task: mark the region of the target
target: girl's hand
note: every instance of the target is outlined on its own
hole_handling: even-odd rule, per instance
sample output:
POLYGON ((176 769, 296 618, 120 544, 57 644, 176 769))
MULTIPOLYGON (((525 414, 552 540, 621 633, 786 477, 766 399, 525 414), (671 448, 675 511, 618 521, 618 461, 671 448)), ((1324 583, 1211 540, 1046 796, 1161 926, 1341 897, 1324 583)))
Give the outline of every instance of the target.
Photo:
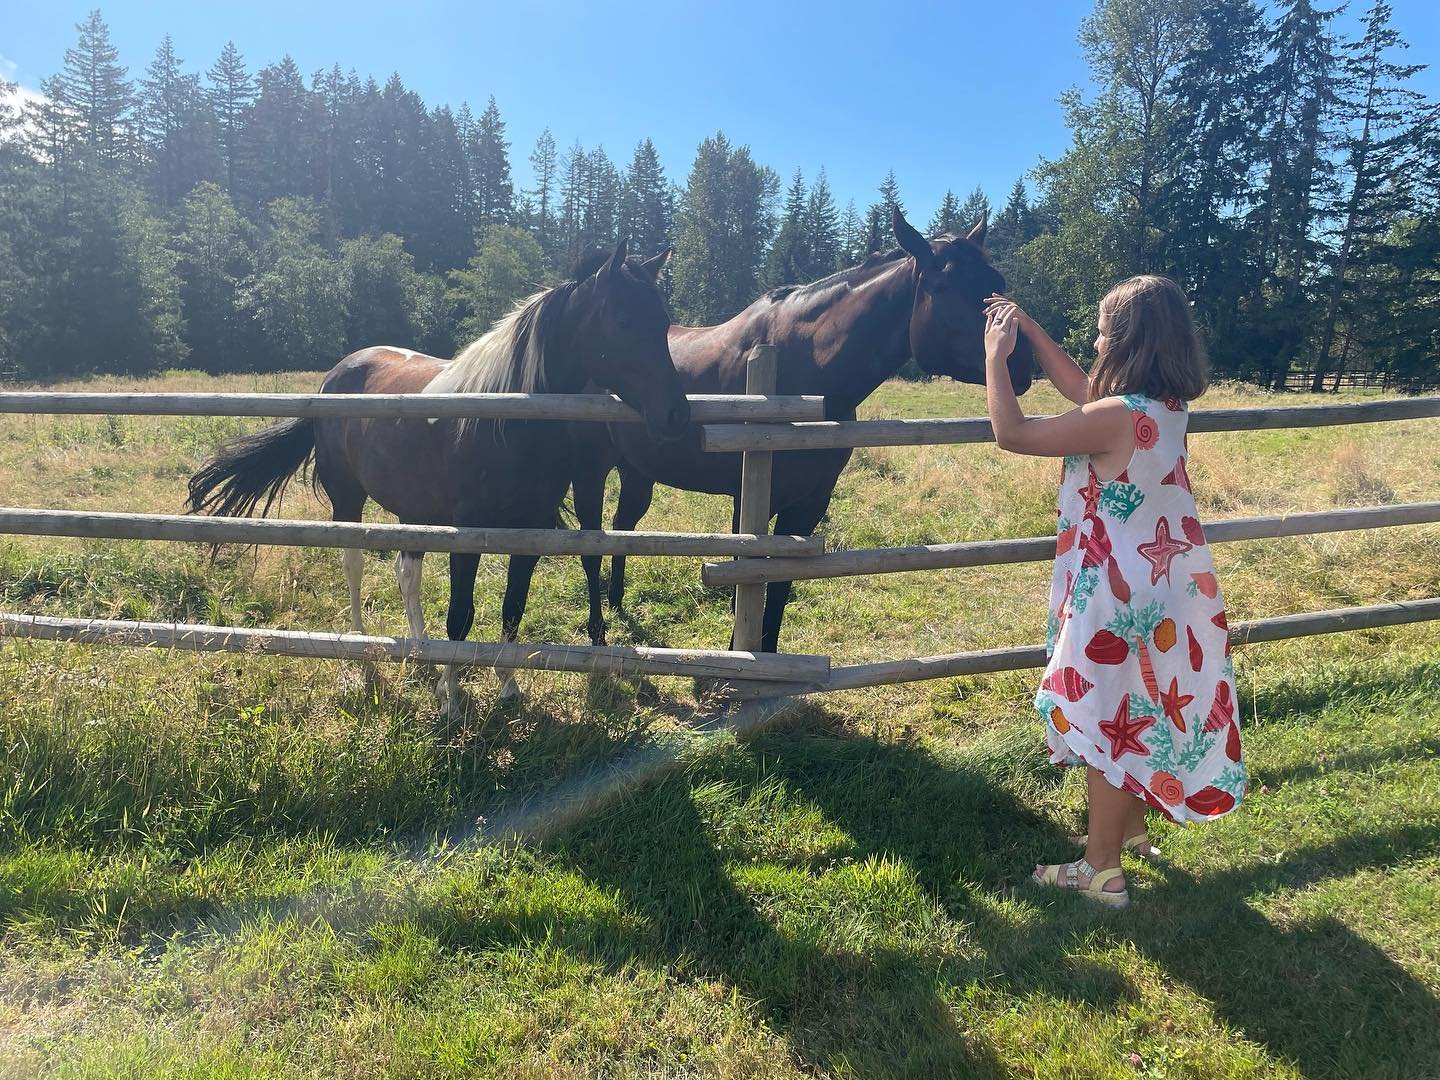
POLYGON ((988 308, 986 314, 986 325, 984 337, 987 358, 1003 362, 1008 359, 1015 346, 1019 326, 1018 309, 1008 302, 988 308))
POLYGON ((1028 337, 1032 336, 1037 326, 1033 319, 1009 299, 998 294, 993 294, 985 299, 987 314, 996 310, 1013 315, 1016 320, 1018 330, 1028 337))

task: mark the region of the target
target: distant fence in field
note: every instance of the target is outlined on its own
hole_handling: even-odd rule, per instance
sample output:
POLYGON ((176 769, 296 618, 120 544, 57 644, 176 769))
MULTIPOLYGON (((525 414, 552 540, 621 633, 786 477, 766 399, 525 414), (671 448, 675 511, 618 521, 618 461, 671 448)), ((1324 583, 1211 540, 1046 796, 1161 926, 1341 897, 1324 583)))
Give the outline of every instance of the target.
MULTIPOLYGON (((703 565, 706 584, 735 587, 734 636, 730 650, 664 649, 448 641, 248 628, 80 619, 0 613, 0 636, 208 652, 236 652, 353 660, 403 660, 611 674, 681 675, 726 681, 737 698, 820 692, 1043 666, 1045 649, 1039 646, 974 651, 835 667, 826 656, 760 653, 760 628, 767 583, 1048 560, 1055 556, 1055 536, 828 552, 818 537, 768 536, 772 454, 792 450, 975 443, 994 439, 984 418, 825 421, 823 398, 775 395, 778 352, 762 344, 750 355, 745 395, 692 396, 689 400, 707 452, 743 454, 738 533, 729 534, 471 528, 89 512, 0 507, 0 534, 450 552, 546 555, 656 555, 734 559, 703 565)), ((616 422, 636 422, 640 416, 611 395, 408 395, 84 393, 0 392, 0 414, 447 418, 616 422)), ((1200 410, 1191 416, 1191 432, 1248 431, 1440 418, 1440 396, 1317 406, 1200 410)), ((1226 542, 1440 522, 1440 501, 1216 521, 1203 526, 1211 542, 1226 542)), ((1232 640, 1240 644, 1440 619, 1440 597, 1259 619, 1232 627, 1232 640)))

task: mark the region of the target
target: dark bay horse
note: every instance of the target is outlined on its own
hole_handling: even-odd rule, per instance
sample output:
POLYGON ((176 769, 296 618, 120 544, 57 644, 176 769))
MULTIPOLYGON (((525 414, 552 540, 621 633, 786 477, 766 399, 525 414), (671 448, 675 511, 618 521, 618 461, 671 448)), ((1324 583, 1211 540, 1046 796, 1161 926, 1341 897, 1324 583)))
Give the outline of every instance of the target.
MULTIPOLYGON (((406 523, 479 527, 560 528, 559 510, 571 478, 570 426, 561 422, 324 418, 288 420, 224 446, 189 482, 189 509, 229 516, 265 515, 313 453, 313 481, 330 500, 333 521, 358 521, 369 498, 406 523)), ((670 357, 667 340, 669 316, 655 281, 667 256, 627 260, 623 241, 612 254, 600 253, 579 265, 572 279, 526 300, 450 362, 392 347, 371 347, 346 356, 325 376, 321 393, 516 392, 578 393, 595 386, 613 391, 644 416, 648 436, 661 446, 689 429, 689 408, 670 357)), ((472 629, 478 554, 451 554, 448 638, 462 641, 472 629)), ((538 557, 516 556, 510 560, 502 613, 503 640, 514 641, 538 557)), ((425 636, 420 601, 421 552, 401 552, 395 565, 412 636, 425 636)), ((347 550, 344 557, 352 608, 352 630, 363 633, 360 612, 361 551, 347 550)), ((459 705, 457 674, 447 666, 437 691, 446 710, 459 705)))
MULTIPOLYGON (((927 241, 896 211, 892 223, 900 248, 811 284, 775 289, 725 323, 707 327, 671 326, 668 343, 685 393, 744 393, 748 352, 759 342, 779 347, 777 394, 824 394, 827 420, 854 420, 857 406, 911 357, 928 373, 984 385, 984 297, 1005 291, 1005 279, 989 262, 984 250, 986 224, 983 220, 965 236, 927 241)), ((618 465, 622 484, 614 529, 633 529, 649 508, 655 484, 734 497, 737 523, 742 455, 703 453, 698 430, 666 446, 629 426, 575 425, 574 505, 581 528, 600 528, 606 476, 618 465)), ((823 519, 850 449, 775 453, 771 510, 779 534, 810 535, 823 519)), ((761 649, 775 652, 791 582, 768 585, 761 649)), ((600 605, 600 557, 584 557, 590 608, 588 630, 594 643, 604 642, 605 625, 600 605)), ((1024 393, 1031 383, 1034 356, 1021 336, 1008 363, 1015 392, 1024 393)), ((610 605, 618 609, 624 601, 624 556, 611 558, 610 605)))

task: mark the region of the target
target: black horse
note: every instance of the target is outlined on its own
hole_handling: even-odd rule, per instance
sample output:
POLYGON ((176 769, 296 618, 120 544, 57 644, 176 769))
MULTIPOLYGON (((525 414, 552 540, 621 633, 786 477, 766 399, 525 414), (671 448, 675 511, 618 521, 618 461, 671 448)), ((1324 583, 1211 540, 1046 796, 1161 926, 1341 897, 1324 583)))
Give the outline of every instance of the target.
MULTIPOLYGON (((728 321, 715 327, 670 327, 669 345, 685 393, 744 393, 747 355, 757 342, 779 347, 777 394, 825 396, 827 420, 854 420, 858 405, 912 356, 925 372, 984 385, 984 298, 1005 289, 1004 277, 990 264, 984 250, 986 223, 982 221, 963 237, 947 236, 928 242, 896 211, 892 223, 900 247, 814 283, 775 289, 728 321)), ((581 528, 600 528, 605 480, 618 465, 622 483, 613 528, 632 530, 649 508, 655 484, 734 497, 737 527, 742 455, 702 452, 698 430, 666 445, 631 426, 575 425, 574 504, 581 528)), ((826 513, 850 449, 779 452, 774 457, 771 508, 778 534, 811 535, 826 513)), ((775 652, 791 582, 774 582, 767 589, 761 649, 775 652)), ((600 556, 583 557, 589 591, 589 635, 595 644, 605 642, 605 625, 600 602, 600 556)), ((1009 374, 1017 394, 1032 383, 1033 357, 1023 336, 1009 360, 1009 374)), ((611 565, 609 604, 620 609, 624 593, 624 556, 614 556, 611 565)))

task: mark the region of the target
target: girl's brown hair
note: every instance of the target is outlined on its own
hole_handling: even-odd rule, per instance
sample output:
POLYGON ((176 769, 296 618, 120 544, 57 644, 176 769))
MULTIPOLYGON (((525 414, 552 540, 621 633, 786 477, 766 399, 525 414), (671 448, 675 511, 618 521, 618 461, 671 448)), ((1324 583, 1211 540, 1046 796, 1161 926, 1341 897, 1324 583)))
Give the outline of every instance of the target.
POLYGON ((1140 275, 1117 284, 1100 303, 1100 316, 1107 322, 1106 345, 1089 372, 1090 399, 1136 393, 1158 399, 1176 398, 1187 401, 1200 397, 1209 385, 1209 370, 1205 351, 1198 337, 1187 298, 1175 281, 1159 275, 1140 275))

